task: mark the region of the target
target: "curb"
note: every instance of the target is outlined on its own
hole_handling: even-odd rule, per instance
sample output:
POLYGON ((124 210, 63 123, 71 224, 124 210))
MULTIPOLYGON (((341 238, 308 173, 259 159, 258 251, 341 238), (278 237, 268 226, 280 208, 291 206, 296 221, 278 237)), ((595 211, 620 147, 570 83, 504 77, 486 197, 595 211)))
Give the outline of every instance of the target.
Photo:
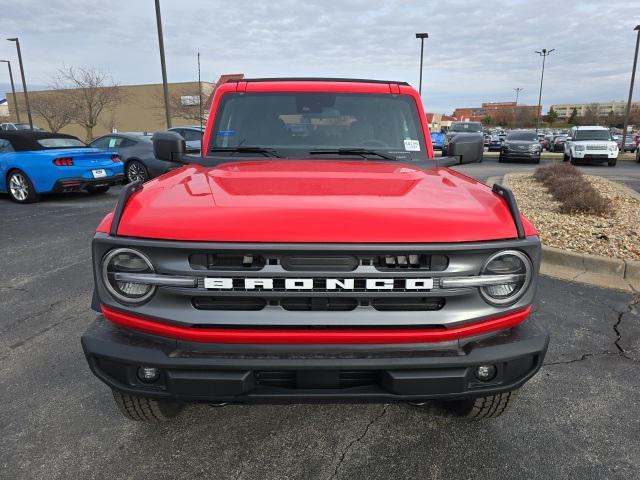
MULTIPOLYGON (((589 254, 584 254, 558 248, 542 245, 541 273, 549 276, 591 284, 601 287, 622 290, 629 292, 640 292, 640 261, 619 259, 589 254)), ((606 179, 605 180, 622 192, 640 200, 640 194, 626 187, 606 179)), ((508 187, 509 176, 525 175, 521 173, 506 173, 502 179, 502 185, 508 187)))

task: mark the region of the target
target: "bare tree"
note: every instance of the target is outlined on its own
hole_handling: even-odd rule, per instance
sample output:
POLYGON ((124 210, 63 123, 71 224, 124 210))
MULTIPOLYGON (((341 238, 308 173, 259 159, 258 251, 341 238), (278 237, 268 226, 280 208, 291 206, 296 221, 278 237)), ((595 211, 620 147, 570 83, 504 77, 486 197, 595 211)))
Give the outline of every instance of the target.
POLYGON ((583 115, 582 116, 582 122, 587 125, 599 125, 601 121, 599 111, 599 107, 597 103, 592 103, 587 106, 583 115))
POLYGON ((123 99, 123 93, 117 84, 113 82, 109 75, 105 73, 92 68, 82 68, 66 67, 58 70, 57 74, 54 79, 54 85, 56 89, 67 89, 67 98, 72 108, 73 114, 73 121, 85 129, 87 143, 93 138, 93 129, 98 125, 101 115, 105 109, 114 109, 123 99))
POLYGON ((56 133, 64 127, 73 121, 74 117, 73 106, 69 101, 68 96, 64 91, 47 91, 43 92, 35 92, 30 101, 32 111, 43 119, 47 123, 49 131, 56 133))
MULTIPOLYGON (((207 113, 204 107, 209 97, 205 92, 200 93, 197 86, 191 87, 172 87, 169 96, 170 106, 173 118, 178 118, 196 123, 202 122, 205 123, 207 113), (202 119, 200 116, 200 100, 203 105, 202 112, 202 119)), ((158 116, 164 118, 165 115, 163 91, 159 89, 156 98, 156 107, 158 116)))

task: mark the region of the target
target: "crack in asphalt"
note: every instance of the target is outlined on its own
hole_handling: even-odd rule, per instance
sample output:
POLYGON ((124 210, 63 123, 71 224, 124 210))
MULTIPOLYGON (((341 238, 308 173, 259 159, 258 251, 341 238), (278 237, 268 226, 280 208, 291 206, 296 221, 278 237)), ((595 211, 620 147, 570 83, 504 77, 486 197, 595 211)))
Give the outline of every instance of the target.
POLYGON ((361 442, 368 433, 371 427, 385 415, 387 411, 389 404, 384 404, 381 412, 377 415, 369 422, 360 436, 350 442, 342 452, 339 460, 337 464, 334 469, 334 471, 330 478, 330 480, 336 479, 340 469, 345 460, 346 456, 355 444, 361 442))
POLYGON ((613 325, 613 329, 616 335, 616 339, 614 343, 618 351, 618 355, 633 362, 640 363, 640 360, 634 358, 628 355, 629 350, 625 350, 623 346, 620 344, 622 340, 622 333, 620 330, 620 326, 625 315, 629 314, 633 314, 637 313, 636 308, 635 308, 640 302, 640 296, 636 296, 626 305, 626 310, 618 313, 618 317, 617 322, 613 325))
POLYGON ((616 337, 614 341, 615 351, 588 352, 583 354, 578 358, 567 360, 544 363, 543 367, 549 366, 569 364, 581 362, 589 358, 601 356, 619 356, 635 363, 640 363, 640 360, 639 360, 628 355, 629 352, 633 352, 636 350, 625 350, 620 343, 622 340, 622 333, 620 330, 620 326, 625 315, 631 313, 636 314, 636 306, 640 304, 640 296, 637 296, 627 303, 625 311, 617 312, 617 319, 612 328, 615 333, 616 337))

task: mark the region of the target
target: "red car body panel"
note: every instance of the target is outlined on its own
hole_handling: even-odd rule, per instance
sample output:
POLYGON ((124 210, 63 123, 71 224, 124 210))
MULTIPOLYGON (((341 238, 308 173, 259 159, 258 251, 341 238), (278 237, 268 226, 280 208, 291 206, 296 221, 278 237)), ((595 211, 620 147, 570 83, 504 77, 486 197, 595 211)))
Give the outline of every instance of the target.
MULTIPOLYGON (((118 236, 185 241, 258 242, 406 243, 469 242, 517 238, 516 228, 506 203, 484 184, 447 168, 420 169, 407 164, 387 162, 293 160, 255 160, 229 163, 210 168, 193 164, 174 171, 148 183, 130 198, 119 225, 118 236)), ((526 235, 536 235, 535 228, 523 218, 526 235)), ((110 221, 106 218, 98 231, 108 231, 110 221)))

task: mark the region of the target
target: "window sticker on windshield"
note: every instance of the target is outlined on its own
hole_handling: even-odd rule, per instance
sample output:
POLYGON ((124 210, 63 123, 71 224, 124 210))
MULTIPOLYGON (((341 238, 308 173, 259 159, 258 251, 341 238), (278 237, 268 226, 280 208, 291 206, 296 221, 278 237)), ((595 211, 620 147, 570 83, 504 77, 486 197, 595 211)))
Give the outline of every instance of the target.
POLYGON ((420 145, 418 140, 406 139, 404 141, 404 146, 406 151, 420 151, 420 145))
POLYGON ((110 140, 109 138, 109 143, 108 147, 110 148, 114 148, 116 145, 117 139, 115 138, 111 138, 110 140))
POLYGON ((228 137, 235 136, 237 132, 234 130, 221 130, 217 132, 217 136, 224 137, 228 137))

